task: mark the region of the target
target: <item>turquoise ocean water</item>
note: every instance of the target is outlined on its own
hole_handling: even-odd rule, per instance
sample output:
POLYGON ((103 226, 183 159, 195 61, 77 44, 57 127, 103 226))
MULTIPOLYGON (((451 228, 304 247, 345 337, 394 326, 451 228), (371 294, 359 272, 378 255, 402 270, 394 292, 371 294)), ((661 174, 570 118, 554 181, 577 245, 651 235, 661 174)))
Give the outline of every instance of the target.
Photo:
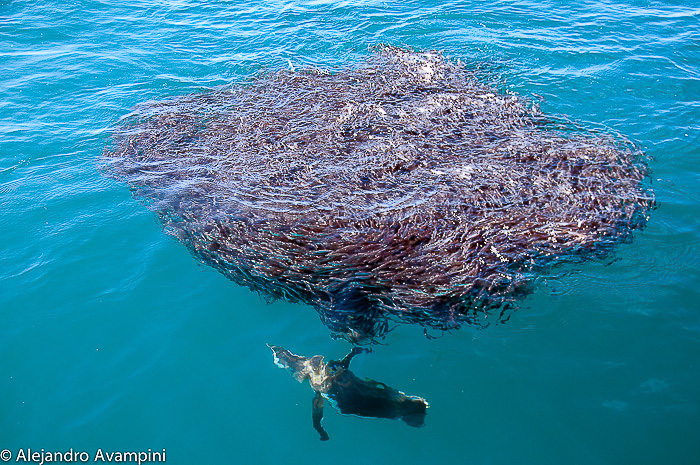
POLYGON ((167 464, 255 463, 356 464, 392 463, 529 464, 700 464, 700 5, 691 1, 451 1, 157 2, 33 2, 0 0, 0 447, 16 455, 19 448, 53 451, 116 451, 167 450, 167 464), (312 308, 281 302, 268 305, 255 294, 196 262, 182 245, 163 233, 154 215, 133 199, 125 186, 100 174, 97 165, 112 128, 135 104, 245 80, 262 69, 313 66, 331 68, 361 61, 377 43, 441 50, 450 57, 482 66, 500 87, 537 100, 546 114, 564 114, 587 125, 624 133, 651 157, 652 185, 659 203, 646 228, 607 259, 574 266, 567 274, 544 278, 507 323, 484 330, 466 328, 429 340, 418 327, 398 326, 372 354, 353 361, 354 371, 426 398, 431 404, 425 428, 415 429, 398 422, 342 416, 327 408, 325 424, 332 440, 322 444, 311 427, 311 390, 274 366, 266 341, 303 354, 343 355, 349 344, 332 340, 312 308))

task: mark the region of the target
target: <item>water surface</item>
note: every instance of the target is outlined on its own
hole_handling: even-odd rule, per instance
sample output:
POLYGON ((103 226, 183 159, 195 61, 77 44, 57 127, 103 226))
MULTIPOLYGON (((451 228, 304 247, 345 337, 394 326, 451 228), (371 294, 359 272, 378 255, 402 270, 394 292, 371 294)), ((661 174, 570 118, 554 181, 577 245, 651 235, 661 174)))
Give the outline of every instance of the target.
POLYGON ((501 464, 699 463, 700 459, 700 220, 700 8, 687 2, 511 1, 489 2, 186 2, 13 2, 0 2, 0 219, 0 449, 167 450, 167 463, 478 463, 501 464), (478 68, 499 87, 537 100, 545 113, 566 115, 592 128, 600 127, 626 135, 651 156, 652 185, 659 205, 646 228, 605 261, 580 264, 564 276, 545 277, 507 324, 482 330, 467 328, 430 340, 419 327, 398 326, 372 354, 354 360, 354 371, 426 398, 431 404, 425 428, 411 429, 399 422, 343 417, 327 410, 325 424, 332 441, 321 443, 310 425, 311 391, 274 366, 266 342, 285 346, 299 353, 341 356, 349 345, 331 339, 312 308, 280 302, 270 304, 193 260, 184 247, 162 232, 155 216, 131 197, 127 187, 100 175, 96 164, 113 128, 137 103, 243 81, 263 69, 285 66, 335 68, 363 60, 370 46, 384 44, 437 50, 478 68))

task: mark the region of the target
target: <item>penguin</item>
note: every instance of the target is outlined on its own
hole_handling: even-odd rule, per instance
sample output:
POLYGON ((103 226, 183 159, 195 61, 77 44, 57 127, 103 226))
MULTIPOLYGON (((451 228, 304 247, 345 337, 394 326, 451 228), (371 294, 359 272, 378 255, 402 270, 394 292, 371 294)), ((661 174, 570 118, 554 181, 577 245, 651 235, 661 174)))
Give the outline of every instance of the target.
POLYGON ((322 424, 324 403, 325 399, 342 414, 376 418, 399 419, 414 427, 423 426, 429 404, 425 399, 415 396, 408 396, 402 392, 383 383, 367 378, 361 379, 349 370, 349 363, 356 354, 371 352, 367 349, 355 347, 340 361, 331 360, 325 364, 323 356, 317 355, 310 357, 299 356, 281 347, 268 344, 273 353, 274 363, 281 368, 289 369, 296 380, 300 382, 308 380, 311 387, 316 393, 312 401, 312 420, 314 429, 318 432, 322 441, 330 439, 322 424))

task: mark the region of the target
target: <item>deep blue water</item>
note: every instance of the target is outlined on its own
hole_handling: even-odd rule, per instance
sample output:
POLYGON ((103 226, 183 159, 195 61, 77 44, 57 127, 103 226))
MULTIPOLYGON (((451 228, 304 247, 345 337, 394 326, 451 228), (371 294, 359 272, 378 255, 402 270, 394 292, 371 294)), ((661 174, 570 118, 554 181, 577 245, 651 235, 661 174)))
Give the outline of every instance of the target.
POLYGON ((27 448, 53 450, 167 450, 167 464, 250 463, 700 464, 700 5, 690 2, 524 1, 302 2, 0 2, 0 394, 0 450, 27 448), (377 43, 443 50, 447 56, 481 66, 498 86, 538 101, 545 113, 566 115, 591 127, 602 127, 628 136, 651 157, 652 181, 658 204, 646 228, 606 260, 580 264, 563 276, 544 277, 507 324, 481 330, 466 328, 429 340, 418 327, 398 326, 373 353, 353 361, 354 371, 423 397, 431 403, 426 426, 418 430, 397 422, 341 416, 327 408, 325 422, 332 440, 321 444, 310 423, 311 390, 274 366, 266 341, 305 354, 343 355, 349 344, 332 340, 312 308, 280 302, 267 305, 260 297, 196 262, 180 244, 163 233, 154 215, 132 198, 127 187, 100 174, 97 162, 113 128, 137 103, 243 81, 263 69, 312 66, 332 68, 361 61, 377 43))

